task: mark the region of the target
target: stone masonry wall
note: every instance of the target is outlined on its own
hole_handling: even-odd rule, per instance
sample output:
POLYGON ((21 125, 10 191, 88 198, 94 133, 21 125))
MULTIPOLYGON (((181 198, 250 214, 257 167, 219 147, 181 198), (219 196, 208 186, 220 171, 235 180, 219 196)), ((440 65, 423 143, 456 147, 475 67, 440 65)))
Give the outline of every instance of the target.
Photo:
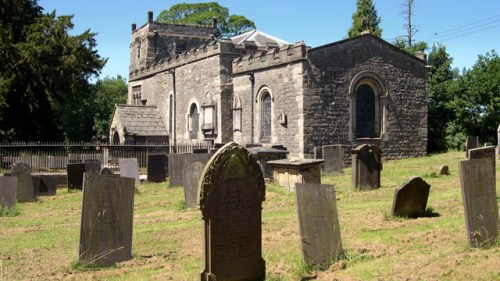
MULTIPOLYGON (((314 49, 309 50, 306 70, 304 96, 304 131, 305 153, 312 156, 313 147, 329 144, 341 144, 345 146, 347 151, 362 143, 373 143, 379 145, 382 149, 384 158, 391 159, 425 155, 427 142, 427 72, 425 68, 425 62, 402 52, 388 43, 370 35, 365 35, 360 37, 339 42, 314 49), (385 114, 380 120, 384 131, 380 139, 356 139, 350 131, 351 113, 351 104, 350 89, 352 81, 359 74, 367 71, 376 74, 382 81, 385 91, 386 98, 380 98, 380 108, 385 108, 385 114)), ((350 158, 350 153, 346 153, 346 158, 350 158)))

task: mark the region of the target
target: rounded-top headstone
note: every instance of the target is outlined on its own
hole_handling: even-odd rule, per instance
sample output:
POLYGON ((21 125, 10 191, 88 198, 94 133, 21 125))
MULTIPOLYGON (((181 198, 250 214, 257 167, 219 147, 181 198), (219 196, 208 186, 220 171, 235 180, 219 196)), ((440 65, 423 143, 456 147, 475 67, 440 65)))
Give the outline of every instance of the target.
POLYGON ((13 164, 11 171, 11 175, 17 177, 17 201, 19 202, 36 201, 36 195, 31 175, 31 169, 29 165, 21 162, 16 162, 18 163, 13 164))
POLYGON ((450 175, 449 168, 447 165, 444 165, 440 167, 439 171, 439 175, 450 175))

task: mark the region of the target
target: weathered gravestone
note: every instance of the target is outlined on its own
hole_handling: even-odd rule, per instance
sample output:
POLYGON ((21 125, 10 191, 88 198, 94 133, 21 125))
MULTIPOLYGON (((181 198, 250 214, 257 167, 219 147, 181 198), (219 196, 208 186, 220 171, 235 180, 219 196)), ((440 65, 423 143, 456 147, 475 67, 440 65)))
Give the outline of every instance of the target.
POLYGON ((103 168, 102 168, 99 174, 102 175, 114 175, 114 172, 109 168, 105 167, 103 168))
POLYGON ((31 175, 31 169, 26 163, 18 162, 12 166, 11 172, 11 176, 17 177, 17 191, 16 189, 17 197, 17 201, 20 202, 36 201, 36 195, 31 175))
POLYGON ((83 183, 83 177, 84 173, 100 173, 101 167, 101 162, 98 160, 92 160, 94 161, 89 161, 82 163, 67 163, 67 179, 68 189, 82 189, 83 183))
POLYGON ((86 173, 84 181, 79 252, 79 260, 94 263, 98 265, 108 266, 118 262, 129 260, 131 256, 133 221, 134 197, 134 179, 107 175, 101 175, 93 173, 86 173))
POLYGON ((56 195, 57 183, 57 176, 55 175, 33 175, 32 177, 34 189, 37 195, 46 196, 51 196, 56 195))
POLYGON ((468 242, 471 247, 478 247, 491 242, 498 238, 499 234, 498 215, 498 206, 496 194, 496 180, 493 172, 491 160, 486 158, 475 159, 459 162, 459 166, 462 196, 464 206, 464 210, 468 242))
POLYGON ((235 143, 228 143, 217 151, 215 155, 211 158, 203 172, 200 181, 200 207, 204 222, 204 270, 201 274, 201 281, 216 280, 265 280, 265 262, 262 257, 262 244, 261 240, 262 232, 262 202, 265 198, 265 186, 262 172, 258 164, 251 157, 248 151, 235 143))
POLYGON ((465 147, 466 147, 466 157, 468 157, 468 153, 470 149, 478 148, 479 146, 479 138, 476 136, 467 136, 465 147))
POLYGON ((167 171, 168 159, 166 154, 150 155, 152 154, 148 155, 147 174, 147 178, 149 182, 154 182, 156 183, 165 181, 167 177, 167 171))
POLYGON ((14 208, 16 204, 16 197, 17 181, 17 177, 11 176, 0 176, 0 206, 4 206, 8 208, 14 208))
POLYGON ((366 187, 372 188, 376 188, 380 187, 380 176, 382 168, 382 162, 381 157, 382 151, 378 146, 370 144, 364 144, 358 146, 352 150, 352 185, 355 187, 367 188, 366 187))
POLYGON ((323 164, 323 172, 326 174, 336 174, 341 173, 343 168, 344 162, 343 150, 342 145, 326 145, 322 147, 322 156, 325 161, 323 164))
POLYGON ((430 189, 430 185, 426 182, 420 177, 413 177, 398 188, 395 189, 395 190, 392 208, 392 214, 398 216, 414 217, 418 217, 424 215, 426 208, 430 189))
POLYGON ((213 154, 200 153, 195 154, 170 154, 168 158, 168 163, 169 185, 170 187, 177 186, 183 186, 183 172, 186 167, 191 164, 195 162, 199 162, 205 164, 208 162, 212 155, 213 154))
POLYGON ((135 185, 136 187, 140 185, 139 170, 139 168, 137 158, 119 158, 120 177, 124 177, 133 178, 135 181, 135 185))
POLYGON ((447 165, 444 165, 440 167, 439 171, 439 175, 450 175, 449 168, 447 165))
POLYGON ((323 269, 327 269, 333 260, 337 259, 343 252, 342 247, 340 229, 336 204, 335 189, 330 185, 326 185, 306 183, 296 183, 296 204, 297 208, 302 249, 304 261, 310 266, 316 265, 323 269))
POLYGON ((323 159, 322 152, 323 148, 321 147, 314 147, 313 150, 313 159, 323 159))
POLYGON ((200 177, 203 170, 205 166, 205 164, 199 162, 195 162, 186 167, 183 172, 184 177, 183 177, 184 199, 185 197, 186 206, 190 208, 195 208, 198 206, 199 198, 199 193, 198 186, 200 177))
POLYGON ((496 166, 495 147, 493 146, 488 146, 490 147, 485 147, 477 148, 469 150, 469 154, 468 156, 469 160, 485 158, 490 160, 491 161, 491 165, 493 172, 494 177, 496 177, 496 166))

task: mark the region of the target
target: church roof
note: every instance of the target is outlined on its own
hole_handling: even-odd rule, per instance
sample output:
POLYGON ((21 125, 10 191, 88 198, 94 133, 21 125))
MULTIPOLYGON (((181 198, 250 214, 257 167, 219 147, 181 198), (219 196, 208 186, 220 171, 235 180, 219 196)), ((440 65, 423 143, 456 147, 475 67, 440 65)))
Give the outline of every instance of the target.
POLYGON ((125 135, 138 136, 167 136, 168 134, 163 120, 156 106, 145 106, 129 105, 115 104, 115 113, 114 118, 117 118, 123 128, 125 135))
POLYGON ((254 42, 257 47, 266 47, 269 45, 276 45, 280 47, 284 45, 291 45, 291 43, 258 30, 252 30, 245 33, 235 36, 229 39, 236 45, 243 45, 247 42, 254 42))

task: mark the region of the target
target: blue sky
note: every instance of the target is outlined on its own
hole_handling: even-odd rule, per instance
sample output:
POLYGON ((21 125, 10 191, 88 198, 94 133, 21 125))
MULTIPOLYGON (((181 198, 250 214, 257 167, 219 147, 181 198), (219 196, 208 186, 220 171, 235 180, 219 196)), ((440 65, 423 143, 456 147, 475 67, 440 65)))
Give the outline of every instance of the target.
MULTIPOLYGON (((500 53, 500 0, 414 0, 415 11, 412 22, 419 30, 415 35, 416 40, 425 39, 431 46, 433 42, 440 42, 446 45, 448 53, 454 58, 454 67, 469 68, 476 62, 477 56, 493 49, 500 53)), ((256 0, 226 0, 217 2, 229 9, 229 13, 242 15, 254 21, 258 29, 290 42, 304 41, 308 46, 315 47, 344 39, 352 22, 352 14, 356 8, 356 0, 314 0, 306 1, 288 0, 284 1, 256 0)), ((74 15, 73 21, 75 27, 71 34, 77 34, 89 29, 97 34, 98 52, 101 56, 110 58, 100 77, 120 75, 128 79, 129 49, 132 22, 140 26, 147 21, 147 11, 153 11, 155 18, 162 11, 175 4, 183 2, 189 3, 206 2, 201 0, 197 1, 123 0, 87 0, 83 1, 63 0, 39 0, 39 4, 49 13, 55 9, 57 15, 74 15)), ((380 25, 383 30, 382 38, 390 42, 395 38, 406 34, 403 12, 405 0, 372 0, 382 21, 380 25)))

